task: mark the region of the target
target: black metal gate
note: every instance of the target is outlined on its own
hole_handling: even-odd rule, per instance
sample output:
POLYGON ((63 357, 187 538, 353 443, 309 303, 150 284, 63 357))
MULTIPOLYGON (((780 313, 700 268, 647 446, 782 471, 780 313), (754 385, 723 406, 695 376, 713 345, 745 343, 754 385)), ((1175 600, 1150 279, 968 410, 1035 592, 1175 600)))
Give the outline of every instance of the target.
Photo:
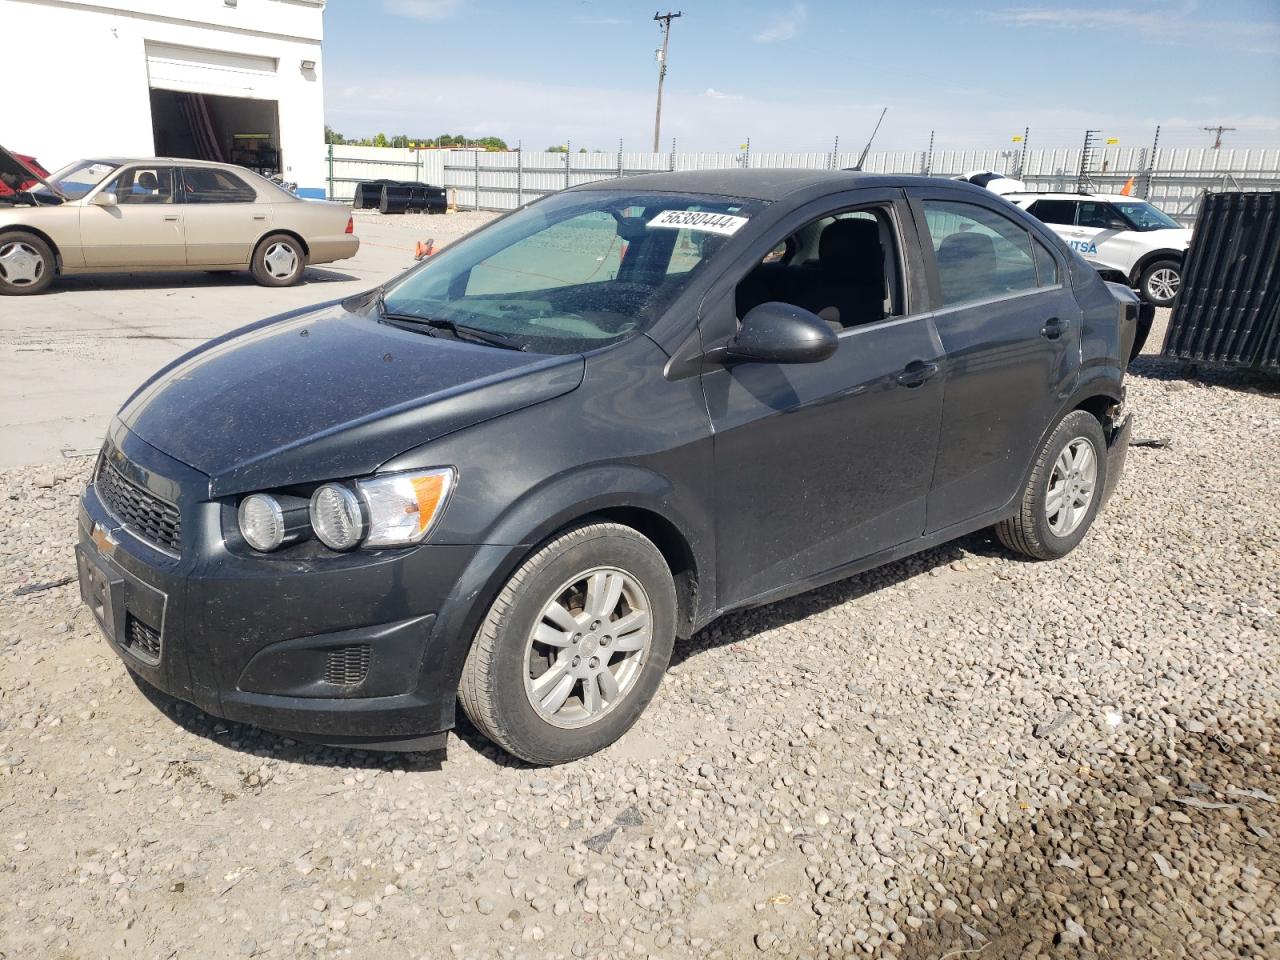
POLYGON ((1192 361, 1215 361, 1280 370, 1280 192, 1260 193, 1225 192, 1206 195, 1202 204, 1162 352, 1166 356, 1192 361))

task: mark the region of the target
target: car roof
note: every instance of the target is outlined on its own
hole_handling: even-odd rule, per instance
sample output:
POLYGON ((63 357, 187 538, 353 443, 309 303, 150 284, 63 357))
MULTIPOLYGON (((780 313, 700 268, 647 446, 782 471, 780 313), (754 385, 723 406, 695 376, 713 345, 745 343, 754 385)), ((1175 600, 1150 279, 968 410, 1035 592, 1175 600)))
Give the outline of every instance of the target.
POLYGON ((1004 194, 1006 198, 1028 199, 1081 200, 1123 201, 1128 202, 1139 201, 1143 198, 1117 194, 1088 193, 1045 192, 1018 191, 1004 194))
POLYGON ((596 181, 571 188, 578 191, 601 190, 619 190, 647 192, 712 194, 771 201, 808 191, 821 193, 823 186, 831 191, 871 187, 900 187, 926 184, 974 190, 983 195, 993 196, 990 191, 952 179, 899 174, 877 174, 846 170, 816 170, 775 168, 752 168, 754 169, 704 170, 646 174, 596 181))
POLYGON ((101 157, 85 158, 97 162, 112 164, 119 166, 130 164, 179 164, 184 166, 197 167, 244 169, 234 164, 185 158, 151 156, 153 157, 101 157))

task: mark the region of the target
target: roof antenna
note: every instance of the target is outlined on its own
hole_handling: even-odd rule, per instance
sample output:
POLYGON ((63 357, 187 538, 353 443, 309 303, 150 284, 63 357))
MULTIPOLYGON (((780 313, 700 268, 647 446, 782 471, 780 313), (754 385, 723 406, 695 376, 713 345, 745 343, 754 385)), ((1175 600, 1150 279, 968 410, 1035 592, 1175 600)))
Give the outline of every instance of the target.
POLYGON ((855 166, 851 169, 855 171, 861 171, 864 163, 880 126, 884 116, 887 112, 887 106, 882 111, 870 138, 864 148, 855 166))

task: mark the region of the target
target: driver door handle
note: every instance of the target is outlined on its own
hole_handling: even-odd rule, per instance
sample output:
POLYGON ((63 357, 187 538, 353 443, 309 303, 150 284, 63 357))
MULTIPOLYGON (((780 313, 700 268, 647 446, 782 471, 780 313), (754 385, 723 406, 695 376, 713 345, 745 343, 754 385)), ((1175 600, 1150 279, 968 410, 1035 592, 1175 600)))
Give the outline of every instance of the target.
POLYGON ((939 369, 938 363, 915 360, 906 366, 903 371, 894 378, 898 384, 911 388, 919 387, 936 374, 939 369))
POLYGON ((1055 317, 1047 320, 1040 330, 1040 335, 1050 340, 1055 340, 1060 337, 1067 327, 1067 322, 1055 317))

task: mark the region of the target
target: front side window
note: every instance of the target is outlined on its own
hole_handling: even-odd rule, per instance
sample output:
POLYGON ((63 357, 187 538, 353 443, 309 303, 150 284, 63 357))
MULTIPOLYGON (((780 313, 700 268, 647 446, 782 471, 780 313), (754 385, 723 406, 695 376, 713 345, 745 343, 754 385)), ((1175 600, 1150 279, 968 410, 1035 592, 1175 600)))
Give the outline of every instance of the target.
POLYGON ((904 313, 897 239, 888 207, 875 206, 861 209, 845 210, 812 221, 779 242, 739 284, 735 296, 739 321, 755 306, 768 301, 790 303, 818 315, 837 331, 879 321, 904 313))
POLYGON ((105 189, 116 194, 117 204, 170 204, 174 202, 174 191, 173 187, 174 171, 169 167, 139 167, 126 169, 105 189))
POLYGON ((235 203, 254 202, 257 198, 257 194, 246 182, 230 172, 216 168, 196 167, 183 168, 184 192, 184 202, 197 204, 210 203, 235 203))
POLYGON ((648 327, 688 284, 705 270, 764 203, 711 195, 631 193, 619 189, 556 194, 518 211, 454 245, 388 287, 383 299, 384 318, 442 322, 492 335, 521 348, 544 353, 576 353, 617 342, 648 327))
POLYGON ((1031 236, 1028 231, 1002 214, 975 204, 948 201, 926 200, 923 205, 937 264, 943 304, 947 306, 1005 296, 1035 289, 1038 281, 1031 236))
POLYGON ((1109 203, 1097 201, 1082 201, 1079 205, 1077 221, 1077 226, 1107 230, 1126 230, 1130 227, 1119 214, 1113 209, 1109 203))

